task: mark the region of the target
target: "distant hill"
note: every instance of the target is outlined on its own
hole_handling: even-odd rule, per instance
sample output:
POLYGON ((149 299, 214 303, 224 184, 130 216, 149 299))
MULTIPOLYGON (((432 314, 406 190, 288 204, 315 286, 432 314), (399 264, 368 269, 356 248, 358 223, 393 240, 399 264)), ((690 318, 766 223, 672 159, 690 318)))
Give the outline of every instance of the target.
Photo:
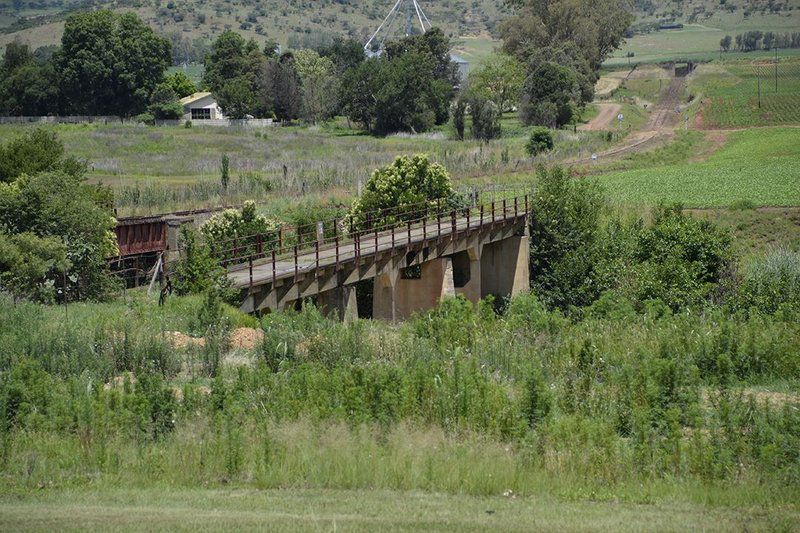
MULTIPOLYGON (((209 42, 225 28, 231 28, 260 42, 271 39, 291 48, 314 45, 338 35, 348 36, 364 42, 377 27, 395 0, 33 0, 0 0, 0 47, 15 39, 35 47, 58 44, 63 28, 63 22, 70 12, 104 7, 122 11, 135 11, 155 29, 173 40, 176 64, 200 60, 209 42)), ((639 35, 657 32, 660 25, 684 24, 713 31, 775 30, 800 29, 800 0, 633 0, 637 21, 631 32, 639 35)), ((499 21, 509 13, 501 0, 419 0, 430 20, 460 42, 459 51, 472 61, 479 58, 494 47, 499 21)), ((403 20, 396 20, 394 26, 398 32, 402 30, 403 20)), ((714 40, 710 34, 703 48, 714 40)))

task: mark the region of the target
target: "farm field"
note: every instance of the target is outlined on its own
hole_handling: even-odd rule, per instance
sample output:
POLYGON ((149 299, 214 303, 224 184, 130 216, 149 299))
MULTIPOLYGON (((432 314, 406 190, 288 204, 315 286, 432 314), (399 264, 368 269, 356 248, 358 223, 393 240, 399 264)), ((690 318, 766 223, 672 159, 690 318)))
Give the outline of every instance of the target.
POLYGON ((757 206, 800 206, 800 165, 796 164, 800 156, 800 130, 793 128, 775 128, 731 132, 725 145, 702 162, 690 162, 600 175, 600 181, 618 203, 632 205, 652 205, 662 202, 671 203, 678 202, 690 207, 723 207, 741 203, 757 206))
POLYGON ((800 58, 792 57, 781 57, 777 64, 772 60, 744 61, 715 63, 699 66, 690 84, 690 90, 705 99, 699 124, 702 128, 731 128, 778 124, 800 124, 800 58))
POLYGON ((798 518, 795 512, 785 510, 733 509, 696 504, 676 503, 649 504, 566 501, 545 495, 529 498, 489 497, 366 490, 252 490, 242 489, 198 490, 149 488, 129 489, 58 491, 0 496, 0 528, 17 531, 44 530, 53 528, 95 530, 121 529, 146 530, 177 529, 279 529, 283 531, 324 531, 342 529, 346 531, 418 531, 422 529, 445 531, 528 531, 532 529, 598 531, 638 531, 645 530, 678 531, 690 529, 713 531, 778 529, 789 527, 798 518))

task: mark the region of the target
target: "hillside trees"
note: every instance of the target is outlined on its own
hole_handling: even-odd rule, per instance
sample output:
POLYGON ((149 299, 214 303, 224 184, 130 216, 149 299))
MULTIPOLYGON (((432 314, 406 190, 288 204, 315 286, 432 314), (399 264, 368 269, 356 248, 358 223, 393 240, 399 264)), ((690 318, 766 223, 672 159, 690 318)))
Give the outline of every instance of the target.
POLYGON ((171 62, 170 42, 157 35, 133 13, 118 14, 107 10, 72 15, 67 19, 62 40, 62 48, 53 55, 65 108, 68 113, 94 115, 114 115, 129 116, 142 112, 149 102, 153 90, 162 81, 164 71, 171 62))

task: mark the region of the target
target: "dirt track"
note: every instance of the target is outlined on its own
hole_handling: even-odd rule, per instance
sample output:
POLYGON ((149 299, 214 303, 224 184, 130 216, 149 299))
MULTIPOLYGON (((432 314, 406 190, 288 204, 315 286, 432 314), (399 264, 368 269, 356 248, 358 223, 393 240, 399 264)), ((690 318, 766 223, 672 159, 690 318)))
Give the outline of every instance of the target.
POLYGON ((588 123, 577 128, 584 131, 598 131, 610 129, 621 108, 621 105, 609 103, 601 103, 596 104, 600 110, 599 114, 588 123))

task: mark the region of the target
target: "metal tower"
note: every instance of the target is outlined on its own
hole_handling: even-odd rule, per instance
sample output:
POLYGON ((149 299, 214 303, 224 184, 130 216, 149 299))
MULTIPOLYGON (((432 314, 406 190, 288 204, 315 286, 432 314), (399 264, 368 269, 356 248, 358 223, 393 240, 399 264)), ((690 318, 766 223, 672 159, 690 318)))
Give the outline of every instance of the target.
POLYGON ((432 27, 432 24, 422 9, 417 0, 397 0, 378 28, 372 35, 363 48, 368 55, 379 55, 383 49, 383 45, 387 37, 390 33, 391 28, 400 13, 405 14, 405 35, 408 36, 412 34, 414 30, 415 21, 418 22, 422 33, 424 33, 432 27))

